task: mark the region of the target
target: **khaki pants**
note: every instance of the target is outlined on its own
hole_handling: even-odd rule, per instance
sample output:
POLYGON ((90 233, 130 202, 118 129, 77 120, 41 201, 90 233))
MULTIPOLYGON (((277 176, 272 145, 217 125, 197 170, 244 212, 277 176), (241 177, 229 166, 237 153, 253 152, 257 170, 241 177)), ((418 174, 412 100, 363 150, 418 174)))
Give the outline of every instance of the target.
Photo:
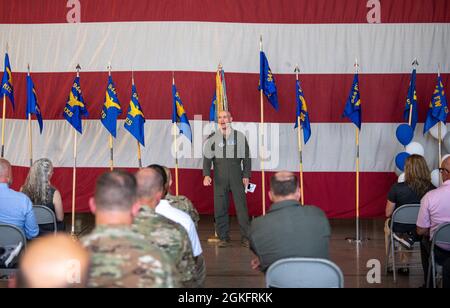
MULTIPOLYGON (((391 226, 389 224, 390 220, 391 219, 387 219, 385 222, 384 232, 385 234, 385 247, 386 255, 387 255, 389 247, 389 240, 391 231, 389 227, 391 226)), ((399 252, 400 263, 403 264, 408 264, 409 262, 409 254, 400 251, 405 249, 404 248, 394 241, 394 248, 397 244, 398 248, 396 249, 401 252, 399 252)))

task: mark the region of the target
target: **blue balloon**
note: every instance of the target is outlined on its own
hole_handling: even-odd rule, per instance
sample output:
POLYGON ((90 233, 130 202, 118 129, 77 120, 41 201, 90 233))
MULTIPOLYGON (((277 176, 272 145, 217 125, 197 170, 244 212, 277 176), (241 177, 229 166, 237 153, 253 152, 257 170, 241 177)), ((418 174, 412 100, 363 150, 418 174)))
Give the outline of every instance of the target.
POLYGON ((397 128, 396 135, 399 142, 404 146, 408 145, 413 140, 414 134, 412 127, 407 124, 402 124, 397 128))
POLYGON ((410 154, 406 152, 401 152, 403 153, 399 153, 396 157, 395 160, 397 168, 401 170, 402 172, 404 171, 406 159, 410 156, 410 154))

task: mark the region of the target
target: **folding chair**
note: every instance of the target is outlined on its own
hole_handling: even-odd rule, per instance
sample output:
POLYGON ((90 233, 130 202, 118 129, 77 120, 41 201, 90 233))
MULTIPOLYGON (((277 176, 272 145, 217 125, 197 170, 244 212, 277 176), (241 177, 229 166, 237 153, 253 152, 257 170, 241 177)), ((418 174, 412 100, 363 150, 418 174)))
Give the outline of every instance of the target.
MULTIPOLYGON (((389 228, 390 228, 390 234, 387 253, 386 258, 386 264, 385 269, 387 274, 390 259, 392 261, 393 279, 396 283, 396 269, 395 254, 399 252, 395 250, 394 239, 394 231, 393 229, 394 223, 409 224, 416 224, 420 208, 420 204, 410 204, 401 206, 394 211, 392 215, 389 228)), ((403 250, 402 253, 412 253, 421 251, 418 249, 407 251, 403 250)))
MULTIPOLYGON (((0 224, 0 246, 4 247, 13 246, 17 246, 22 244, 22 250, 26 249, 26 245, 27 243, 26 238, 24 234, 21 229, 16 226, 8 224, 0 224)), ((17 269, 13 269, 9 268, 10 269, 0 269, 0 278, 9 277, 13 274, 17 272, 17 269)))
POLYGON ((287 258, 276 261, 269 267, 265 275, 267 288, 344 288, 344 280, 343 273, 337 265, 330 261, 324 259, 308 258, 287 258))
POLYGON ((436 282, 437 278, 436 273, 442 271, 442 266, 436 263, 435 258, 435 254, 434 250, 436 245, 439 244, 450 245, 450 223, 445 223, 441 224, 435 232, 432 240, 430 252, 429 263, 428 273, 427 280, 427 287, 431 286, 430 285, 430 279, 432 275, 433 279, 433 288, 436 288, 437 283, 436 282))
POLYGON ((53 224, 54 227, 53 232, 56 236, 57 230, 57 224, 56 217, 53 211, 47 207, 45 206, 38 205, 34 205, 33 208, 34 214, 38 225, 49 224, 53 224))
POLYGON ((27 244, 26 238, 22 230, 16 226, 15 225, 5 224, 0 224, 0 246, 15 246, 22 242, 24 248, 26 248, 26 242, 27 244))

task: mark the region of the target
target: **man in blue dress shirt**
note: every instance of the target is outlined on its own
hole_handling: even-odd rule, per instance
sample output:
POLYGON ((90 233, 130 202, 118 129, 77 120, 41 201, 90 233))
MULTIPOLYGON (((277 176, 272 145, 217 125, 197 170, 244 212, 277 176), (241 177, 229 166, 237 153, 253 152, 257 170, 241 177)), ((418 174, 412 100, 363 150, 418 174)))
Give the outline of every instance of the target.
POLYGON ((0 159, 0 223, 14 225, 20 228, 24 233, 27 239, 29 240, 36 237, 39 233, 39 228, 36 221, 32 207, 32 203, 28 197, 22 193, 13 190, 9 188, 12 182, 12 171, 10 163, 4 159, 0 159))

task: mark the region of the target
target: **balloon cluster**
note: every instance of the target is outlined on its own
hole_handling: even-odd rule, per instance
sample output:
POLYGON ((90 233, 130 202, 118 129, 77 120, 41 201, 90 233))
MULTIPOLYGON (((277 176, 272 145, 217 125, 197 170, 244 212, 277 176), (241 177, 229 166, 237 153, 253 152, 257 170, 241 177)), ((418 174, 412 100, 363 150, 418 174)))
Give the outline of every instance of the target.
MULTIPOLYGON (((425 153, 424 148, 420 143, 416 142, 412 142, 414 136, 414 132, 412 128, 407 124, 402 124, 397 128, 396 135, 399 142, 405 147, 405 151, 400 153, 396 156, 395 161, 397 169, 396 172, 399 177, 398 182, 400 183, 405 181, 405 176, 404 171, 406 159, 410 156, 415 154, 417 155, 424 156, 425 153)), ((446 125, 441 125, 441 130, 442 142, 444 147, 449 154, 450 152, 450 134, 447 129, 446 125)), ((434 169, 431 174, 431 178, 432 184, 436 187, 440 187, 440 174, 438 169, 434 169)), ((438 125, 436 125, 428 131, 432 137, 436 139, 439 139, 438 125)), ((448 155, 444 157, 444 159, 449 156, 448 155)))

